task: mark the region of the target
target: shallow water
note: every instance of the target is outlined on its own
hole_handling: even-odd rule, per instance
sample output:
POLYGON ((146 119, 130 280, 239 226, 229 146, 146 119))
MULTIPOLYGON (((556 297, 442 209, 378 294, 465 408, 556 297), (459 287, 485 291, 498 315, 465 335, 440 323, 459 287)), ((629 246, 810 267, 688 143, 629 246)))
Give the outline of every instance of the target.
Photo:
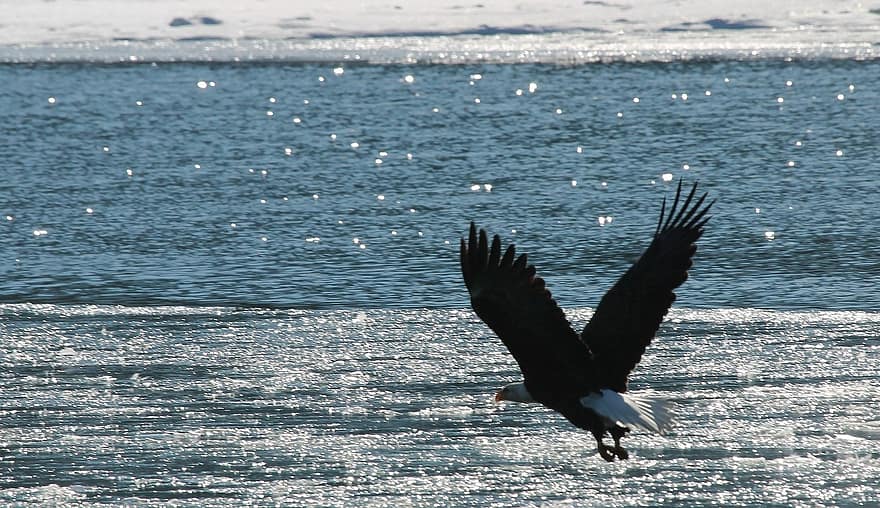
POLYGON ((0 149, 0 503, 140 504, 497 505, 868 505, 880 502, 878 393, 880 252, 876 149, 880 65, 875 62, 754 60, 672 64, 395 66, 292 64, 0 65, 0 110, 5 127, 0 149), (647 245, 664 195, 671 197, 677 178, 699 182, 717 201, 691 273, 667 322, 633 378, 633 387, 657 390, 677 404, 678 425, 668 438, 634 433, 625 440, 633 459, 608 465, 596 456, 592 439, 544 409, 491 403, 495 388, 518 378, 514 361, 470 311, 457 268, 457 243, 472 218, 528 253, 575 324, 581 326, 602 294, 647 245))
MULTIPOLYGON (((625 439, 631 460, 608 465, 596 456, 593 439, 545 409, 492 403, 493 389, 518 377, 515 364, 470 312, 462 310, 238 310, 226 308, 77 306, 13 304, 1 307, 4 344, 0 430, 3 499, 7 502, 135 503, 156 504, 174 499, 185 504, 218 505, 243 502, 345 506, 565 504, 598 506, 653 505, 850 505, 880 502, 880 489, 873 480, 880 472, 880 425, 873 407, 880 394, 877 381, 879 314, 864 312, 808 312, 744 310, 675 310, 633 379, 634 388, 649 387, 676 403, 677 427, 667 438, 635 432, 625 439)), ((587 308, 568 312, 580 324, 591 314, 587 308)))

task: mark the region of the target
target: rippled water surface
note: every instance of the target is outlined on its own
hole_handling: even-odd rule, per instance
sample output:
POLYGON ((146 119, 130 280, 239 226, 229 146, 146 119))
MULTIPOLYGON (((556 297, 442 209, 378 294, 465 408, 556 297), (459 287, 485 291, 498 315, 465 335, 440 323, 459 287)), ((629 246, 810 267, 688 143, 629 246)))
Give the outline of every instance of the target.
POLYGON ((880 421, 876 402, 880 397, 880 206, 877 153, 880 64, 873 62, 756 60, 660 64, 399 66, 310 64, 0 65, 0 420, 0 503, 140 504, 425 505, 871 505, 880 503, 880 421), (492 403, 494 389, 519 377, 514 360, 470 310, 457 267, 457 243, 472 219, 528 253, 578 329, 602 294, 647 245, 664 195, 672 196, 676 179, 695 180, 717 200, 690 279, 633 379, 633 388, 652 389, 676 402, 678 425, 667 438, 635 432, 626 439, 632 459, 609 465, 597 457, 593 439, 545 409, 492 403))
POLYGON ((486 66, 128 65, 0 66, 0 109, 3 113, 1 211, 2 300, 57 303, 269 305, 287 307, 461 307, 464 303, 456 265, 457 241, 472 218, 528 250, 564 303, 590 306, 646 245, 661 202, 678 177, 698 181, 719 200, 692 279, 683 291, 688 305, 802 308, 878 308, 880 214, 876 144, 880 136, 880 63, 843 61, 787 63, 760 61, 719 63, 557 66, 486 66), (599 216, 614 220, 600 227, 599 216))
MULTIPOLYGON (((158 503, 173 500, 202 505, 241 502, 331 505, 536 505, 557 503, 592 506, 737 504, 755 506, 878 503, 880 495, 875 479, 880 472, 880 421, 876 417, 879 314, 862 312, 792 312, 743 310, 675 310, 633 380, 636 388, 650 387, 676 403, 679 423, 668 438, 634 433, 626 439, 632 459, 608 465, 597 456, 593 439, 545 409, 492 403, 493 390, 518 376, 515 364, 470 312, 462 310, 275 311, 220 308, 21 305, 3 305, 2 411, 0 415, 1 500, 158 503)), ((583 323, 589 310, 572 310, 569 317, 583 323)))

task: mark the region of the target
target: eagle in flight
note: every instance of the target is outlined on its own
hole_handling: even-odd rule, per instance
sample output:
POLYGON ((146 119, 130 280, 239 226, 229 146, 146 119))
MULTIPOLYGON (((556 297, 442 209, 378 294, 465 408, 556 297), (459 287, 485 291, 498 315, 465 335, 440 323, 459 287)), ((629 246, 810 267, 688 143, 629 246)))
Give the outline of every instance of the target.
POLYGON ((682 184, 680 180, 674 199, 668 210, 664 198, 658 223, 651 243, 640 257, 604 295, 590 320, 580 334, 573 329, 525 254, 517 255, 513 244, 503 250, 499 236, 495 234, 490 244, 486 231, 471 223, 468 238, 460 243, 461 269, 474 311, 499 337, 516 360, 522 372, 523 381, 506 385, 496 395, 496 400, 539 403, 560 413, 577 427, 591 432, 597 441, 599 455, 607 461, 628 458, 628 453, 620 444, 620 439, 634 427, 662 434, 671 429, 672 419, 667 402, 654 396, 627 393, 628 377, 639 361, 675 299, 674 290, 687 279, 698 241, 709 218, 707 213, 714 202, 706 203, 706 192, 695 199, 697 183, 681 201, 682 184), (613 446, 606 445, 602 440, 608 433, 613 440, 613 446))

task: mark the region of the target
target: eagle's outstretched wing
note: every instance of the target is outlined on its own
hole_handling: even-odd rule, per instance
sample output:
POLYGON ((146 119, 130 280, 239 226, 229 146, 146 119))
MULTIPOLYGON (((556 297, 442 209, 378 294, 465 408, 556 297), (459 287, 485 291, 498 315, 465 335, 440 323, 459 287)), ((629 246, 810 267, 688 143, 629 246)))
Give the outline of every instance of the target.
POLYGON ((542 391, 569 390, 585 393, 594 388, 591 352, 571 327, 563 312, 552 298, 542 279, 536 276, 534 266, 529 265, 525 253, 516 258, 515 247, 511 244, 502 255, 500 238, 495 234, 490 246, 485 230, 478 230, 471 222, 468 241, 461 239, 460 256, 462 273, 469 292, 472 306, 476 313, 501 339, 520 366, 524 380, 533 397, 540 401, 542 391))
POLYGON ((686 281, 696 247, 695 243, 703 233, 703 227, 709 219, 706 215, 713 202, 703 205, 708 194, 704 194, 692 204, 697 188, 696 182, 679 209, 681 186, 680 180, 675 197, 667 216, 665 197, 661 209, 659 221, 652 242, 641 256, 603 297, 594 314, 580 336, 593 354, 599 384, 619 392, 626 392, 628 375, 638 363, 676 297, 673 290, 686 281))

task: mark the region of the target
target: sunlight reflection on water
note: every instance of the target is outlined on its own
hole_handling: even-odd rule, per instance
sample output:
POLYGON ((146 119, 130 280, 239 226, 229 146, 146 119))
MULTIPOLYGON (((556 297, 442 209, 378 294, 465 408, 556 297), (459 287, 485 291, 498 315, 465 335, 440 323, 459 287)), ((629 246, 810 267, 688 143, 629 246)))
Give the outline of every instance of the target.
MULTIPOLYGON (((552 501, 593 506, 644 504, 767 503, 868 504, 880 502, 880 492, 869 479, 880 473, 878 422, 868 410, 880 395, 876 381, 880 316, 870 312, 787 312, 750 309, 674 310, 633 377, 633 390, 650 387, 676 403, 677 425, 668 438, 638 432, 626 437, 632 459, 608 465, 595 456, 592 440, 546 409, 491 402, 495 389, 519 376, 513 359, 469 310, 272 311, 225 308, 1 305, 0 331, 3 335, 0 442, 4 442, 2 499, 8 502, 134 502, 156 505, 174 500, 202 503, 253 502, 267 495, 284 504, 303 502, 344 506, 369 496, 371 505, 394 506, 409 502, 468 504, 542 504, 552 501)), ((576 326, 590 317, 591 309, 572 309, 567 313, 576 326)))
POLYGON ((680 296, 689 304, 807 308, 877 307, 877 257, 866 239, 878 236, 873 150, 876 89, 852 84, 870 80, 876 63, 835 61, 785 64, 784 82, 774 61, 609 65, 570 67, 538 66, 217 65, 45 66, 0 68, 0 107, 13 115, 2 168, 12 185, 0 190, 4 211, 3 301, 328 307, 365 306, 460 306, 462 301, 455 261, 457 240, 472 219, 496 232, 517 229, 520 248, 529 251, 563 304, 594 305, 615 274, 622 272, 648 240, 659 203, 677 179, 697 180, 718 199, 691 278, 680 296), (291 122, 267 121, 265 104, 291 122), (766 106, 784 92, 784 110, 766 106), (355 236, 363 238, 368 249, 346 245, 355 236), (147 100, 143 108, 131 102, 132 93, 147 100), (602 273, 596 285, 582 282, 602 273), (478 86, 481 105, 471 102, 478 86))
POLYGON ((398 506, 402 504, 489 505, 875 504, 880 502, 876 419, 880 265, 873 239, 880 237, 876 183, 876 91, 874 62, 726 62, 572 66, 246 65, 0 66, 0 108, 8 117, 3 159, 0 310, 0 502, 217 505, 257 503, 398 506), (633 387, 654 389, 676 402, 679 425, 668 439, 636 434, 627 439, 634 459, 609 466, 596 457, 590 439, 544 409, 492 404, 494 390, 520 376, 512 359, 469 310, 457 266, 457 242, 472 219, 526 251, 573 322, 583 324, 602 294, 639 254, 652 234, 660 203, 678 179, 697 180, 719 200, 675 308, 633 379, 633 387))

